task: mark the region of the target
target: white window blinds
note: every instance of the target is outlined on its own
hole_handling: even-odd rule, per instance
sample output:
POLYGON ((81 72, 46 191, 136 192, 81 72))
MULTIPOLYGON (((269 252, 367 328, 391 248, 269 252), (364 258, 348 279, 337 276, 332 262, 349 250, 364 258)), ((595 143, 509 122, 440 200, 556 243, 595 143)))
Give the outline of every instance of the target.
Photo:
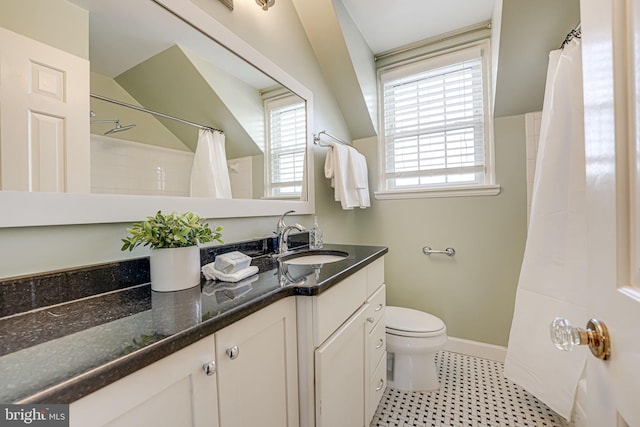
POLYGON ((268 127, 266 185, 266 196, 278 198, 287 197, 296 197, 301 194, 306 146, 306 115, 305 104, 296 96, 267 101, 268 127))
POLYGON ((485 130, 486 99, 484 86, 482 52, 480 48, 471 48, 451 54, 414 63, 381 73, 383 104, 384 184, 384 190, 407 190, 447 186, 485 184, 485 130))

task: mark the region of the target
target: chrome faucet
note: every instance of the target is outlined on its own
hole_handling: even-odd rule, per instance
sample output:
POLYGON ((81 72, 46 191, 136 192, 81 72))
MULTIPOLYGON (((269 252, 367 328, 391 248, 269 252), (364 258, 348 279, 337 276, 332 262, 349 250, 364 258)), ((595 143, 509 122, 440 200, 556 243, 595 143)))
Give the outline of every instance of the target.
POLYGON ((286 226, 284 220, 287 215, 295 212, 295 210, 290 210, 282 214, 277 223, 275 233, 276 235, 280 235, 284 230, 286 226))
POLYGON ((276 255, 280 255, 288 251, 288 235, 294 228, 301 232, 307 230, 302 225, 298 224, 291 225, 287 226, 284 221, 286 215, 296 212, 293 209, 284 213, 278 220, 275 232, 278 236, 277 247, 277 251, 276 255))
POLYGON ((279 236, 278 241, 278 254, 282 254, 288 252, 288 235, 291 230, 296 229, 301 232, 306 230, 305 227, 299 224, 290 225, 285 227, 283 231, 279 236))

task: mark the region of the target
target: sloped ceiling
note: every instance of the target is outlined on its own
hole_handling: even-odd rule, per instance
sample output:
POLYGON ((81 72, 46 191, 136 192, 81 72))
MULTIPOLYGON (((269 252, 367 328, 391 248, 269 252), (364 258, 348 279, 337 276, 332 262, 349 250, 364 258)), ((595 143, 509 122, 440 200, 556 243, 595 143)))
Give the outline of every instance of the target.
MULTIPOLYGON (((237 99, 254 99, 244 104, 251 104, 253 117, 247 121, 259 128, 263 127, 262 101, 256 90, 244 90, 241 83, 192 54, 187 54, 177 46, 173 46, 115 77, 116 82, 146 108, 203 125, 223 129, 226 137, 227 158, 235 158, 263 154, 252 136, 243 126, 237 116, 226 106, 224 101, 216 90, 216 86, 234 87, 237 99)), ((194 152, 197 143, 198 129, 175 121, 158 117, 159 121, 181 140, 187 146, 194 152)), ((262 134, 253 136, 264 138, 262 134)))
POLYGON ((375 135, 377 131, 376 117, 375 54, 395 49, 497 17, 502 21, 493 26, 500 29, 499 41, 493 45, 499 48, 495 88, 494 113, 496 117, 514 115, 541 110, 549 52, 559 47, 565 36, 579 21, 579 0, 537 0, 533 1, 511 0, 454 0, 447 2, 429 0, 402 3, 378 0, 363 2, 356 0, 335 0, 320 2, 304 0, 292 0, 326 78, 334 93, 354 139, 375 135), (493 11, 494 5, 502 10, 493 11))
POLYGON ((373 55, 361 34, 340 2, 324 1, 292 0, 324 75, 336 99, 349 128, 352 138, 357 139, 375 135, 377 130, 376 111, 376 81, 373 55))
POLYGON ((579 0, 544 0, 526 1, 504 0, 502 10, 502 19, 495 105, 494 113, 496 117, 522 114, 542 110, 549 52, 560 47, 565 37, 580 22, 579 0))

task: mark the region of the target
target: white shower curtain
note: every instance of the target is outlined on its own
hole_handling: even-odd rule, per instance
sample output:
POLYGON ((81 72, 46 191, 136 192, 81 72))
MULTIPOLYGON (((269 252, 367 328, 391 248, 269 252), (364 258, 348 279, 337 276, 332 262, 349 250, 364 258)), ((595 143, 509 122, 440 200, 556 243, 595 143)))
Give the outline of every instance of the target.
POLYGON ((192 197, 227 198, 232 198, 231 188, 229 174, 227 164, 225 146, 225 135, 221 132, 202 129, 199 132, 199 136, 194 158, 191 175, 190 193, 192 197))
POLYGON ((549 326, 555 316, 567 317, 574 325, 583 327, 587 320, 586 305, 586 249, 585 172, 581 48, 580 40, 575 38, 562 49, 550 53, 544 101, 527 241, 518 286, 514 313, 504 370, 505 376, 523 387, 565 418, 570 419, 578 381, 583 371, 588 350, 582 348, 571 352, 563 352, 555 348, 550 339, 549 326))

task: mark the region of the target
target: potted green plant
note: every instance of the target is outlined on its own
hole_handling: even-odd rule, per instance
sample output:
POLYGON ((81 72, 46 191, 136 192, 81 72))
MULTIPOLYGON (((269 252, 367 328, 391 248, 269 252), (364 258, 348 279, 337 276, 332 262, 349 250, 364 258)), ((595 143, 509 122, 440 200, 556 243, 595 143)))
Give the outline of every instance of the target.
POLYGON ((140 245, 151 247, 150 263, 151 285, 153 290, 162 292, 175 291, 190 288, 200 283, 200 265, 199 244, 215 241, 222 243, 221 236, 222 227, 218 227, 213 230, 197 215, 191 212, 180 214, 173 213, 165 215, 159 210, 155 216, 150 216, 143 222, 134 223, 127 231, 129 236, 122 239, 123 245, 121 251, 131 251, 140 245))

